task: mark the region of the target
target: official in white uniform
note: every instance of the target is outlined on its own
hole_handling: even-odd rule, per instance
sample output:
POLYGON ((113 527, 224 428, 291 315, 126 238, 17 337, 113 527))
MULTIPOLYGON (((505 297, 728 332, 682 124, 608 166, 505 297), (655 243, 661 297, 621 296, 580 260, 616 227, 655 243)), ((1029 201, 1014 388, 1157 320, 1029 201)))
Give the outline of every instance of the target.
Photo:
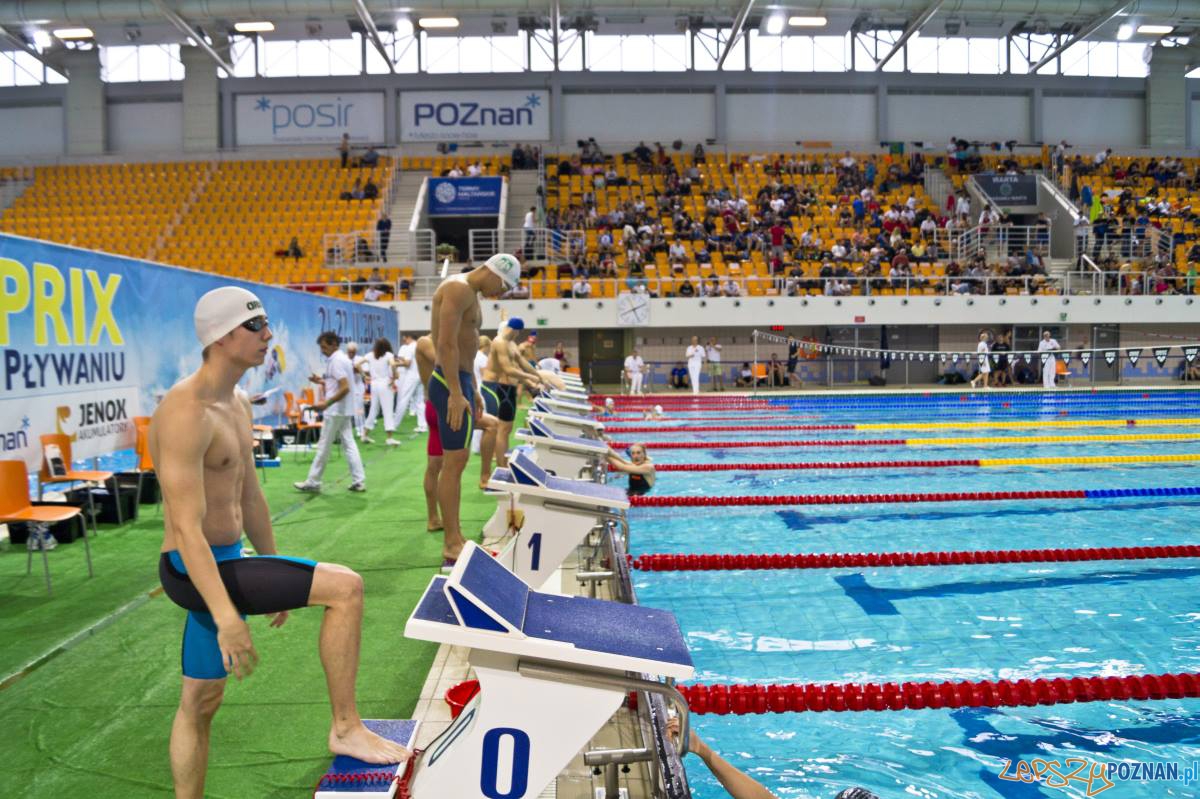
POLYGON ((700 344, 699 337, 693 336, 690 344, 686 351, 687 365, 691 388, 693 394, 699 394, 701 373, 705 355, 705 347, 700 344))
POLYGON ((1056 354, 1061 348, 1058 341, 1054 339, 1049 331, 1044 331, 1042 339, 1038 344, 1038 353, 1047 353, 1049 356, 1042 365, 1043 388, 1054 389, 1056 385, 1057 366, 1056 361, 1056 354))
POLYGON ((364 371, 365 357, 358 355, 358 347, 356 342, 348 342, 345 351, 352 364, 354 371, 354 379, 352 385, 354 420, 354 429, 360 440, 365 437, 364 420, 366 385, 364 371))
MULTIPOLYGON (((387 445, 397 446, 401 443, 392 437, 396 426, 394 410, 395 400, 394 386, 396 374, 396 365, 391 342, 385 338, 376 339, 372 353, 366 357, 366 368, 371 390, 371 403, 365 425, 368 435, 374 428, 377 418, 382 414, 387 445)), ((365 442, 372 443, 369 437, 363 436, 365 442)))
POLYGON ((641 357, 636 347, 624 361, 624 369, 629 386, 631 395, 640 395, 642 392, 642 387, 644 375, 644 361, 641 357))
POLYGON ((989 382, 991 369, 990 350, 987 332, 981 332, 977 346, 977 358, 978 374, 970 380, 971 389, 975 388, 976 381, 981 381, 985 389, 990 387, 989 382))
POLYGON ((319 492, 324 469, 334 442, 340 444, 350 471, 351 479, 350 491, 365 492, 365 472, 353 433, 353 365, 346 353, 339 349, 340 340, 336 333, 326 331, 318 337, 317 343, 327 360, 322 376, 310 375, 311 382, 324 384, 324 399, 315 405, 315 409, 324 412, 319 442, 307 478, 293 485, 297 490, 313 493, 319 492))
POLYGON ((403 342, 397 353, 397 359, 399 366, 399 374, 396 410, 396 421, 398 426, 402 422, 406 414, 411 412, 417 419, 416 432, 421 433, 429 432, 424 413, 424 392, 419 375, 416 360, 416 341, 414 336, 406 333, 403 337, 403 342))

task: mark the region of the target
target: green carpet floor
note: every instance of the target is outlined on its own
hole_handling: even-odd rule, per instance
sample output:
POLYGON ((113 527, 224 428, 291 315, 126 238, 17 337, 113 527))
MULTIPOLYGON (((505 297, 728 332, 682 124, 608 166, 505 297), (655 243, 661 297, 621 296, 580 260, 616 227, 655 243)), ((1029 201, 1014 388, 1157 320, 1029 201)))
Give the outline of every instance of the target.
MULTIPOLYGON (((154 506, 142 506, 140 520, 120 528, 101 525, 100 536, 91 540, 96 577, 88 579, 80 540, 49 553, 55 595, 47 598, 38 555, 27 577, 25 547, 14 546, 0 555, 0 676, 13 674, 35 660, 42 664, 0 689, 4 765, 0 772, 0 797, 118 799, 170 795, 167 741, 179 690, 180 640, 185 613, 155 590, 162 524, 154 506)), ((364 717, 403 718, 411 715, 437 646, 403 638, 404 622, 440 564, 441 535, 427 533, 421 480, 425 463, 425 437, 410 438, 411 418, 401 430, 402 447, 362 446, 368 479, 367 494, 349 494, 345 459, 334 458, 326 471, 323 495, 299 495, 290 485, 306 473, 309 456, 282 455, 283 467, 267 471, 266 491, 280 552, 346 564, 366 578, 366 609, 358 695, 364 717)), ((326 687, 317 655, 318 609, 295 611, 284 628, 269 629, 265 617, 251 620, 261 664, 246 681, 229 680, 225 702, 215 721, 206 797, 233 799, 308 796, 329 760, 325 744, 329 723, 326 687)), ((474 488, 479 459, 473 457, 464 476, 463 519, 465 533, 476 536, 496 505, 474 488)))

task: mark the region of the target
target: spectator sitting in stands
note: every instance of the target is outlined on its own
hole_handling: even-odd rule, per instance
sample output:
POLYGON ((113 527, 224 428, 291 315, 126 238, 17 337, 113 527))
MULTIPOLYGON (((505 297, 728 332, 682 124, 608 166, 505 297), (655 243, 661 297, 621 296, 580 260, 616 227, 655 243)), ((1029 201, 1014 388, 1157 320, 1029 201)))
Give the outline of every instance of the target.
POLYGON ((373 167, 378 164, 380 156, 375 147, 371 144, 359 160, 359 165, 363 167, 373 167))
POLYGON ((530 290, 528 284, 524 282, 520 282, 517 286, 503 294, 500 299, 528 299, 530 296, 530 290))
POLYGON ((355 260, 360 263, 375 260, 371 249, 367 240, 362 237, 358 237, 356 243, 355 260))
POLYGON ((341 194, 340 199, 347 200, 360 200, 364 198, 364 194, 360 179, 356 178, 352 188, 348 191, 341 194))
POLYGON ((697 289, 690 279, 684 279, 679 284, 677 291, 679 297, 684 298, 691 298, 695 297, 697 293, 697 289))
POLYGON ((286 256, 294 259, 298 262, 304 255, 298 241, 298 238, 293 236, 286 250, 286 256))
POLYGON ((720 284, 716 275, 711 275, 707 281, 703 280, 700 281, 700 287, 699 296, 704 297, 717 297, 721 296, 720 284))
POLYGON ((451 168, 446 174, 446 177, 453 178, 460 178, 464 176, 464 172, 459 165, 455 164, 451 168))
POLYGON ((754 383, 753 373, 749 362, 743 362, 737 377, 736 384, 738 387, 747 388, 752 387, 754 383))
POLYGON ((367 302, 374 302, 381 301, 383 297, 383 292, 376 284, 369 284, 366 289, 363 296, 363 300, 367 302))
POLYGON ((726 281, 724 287, 724 296, 729 297, 738 297, 742 296, 742 291, 738 281, 734 277, 730 276, 726 281))
POLYGON ((379 187, 374 183, 372 178, 368 177, 366 184, 362 187, 361 196, 355 199, 362 199, 373 200, 379 197, 379 187))

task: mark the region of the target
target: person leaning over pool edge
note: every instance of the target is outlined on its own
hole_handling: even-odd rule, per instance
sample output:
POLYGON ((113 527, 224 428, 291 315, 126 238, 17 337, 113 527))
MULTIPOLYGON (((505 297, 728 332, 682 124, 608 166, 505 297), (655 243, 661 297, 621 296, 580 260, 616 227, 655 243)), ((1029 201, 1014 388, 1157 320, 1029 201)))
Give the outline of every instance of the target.
POLYGON ((626 459, 610 448, 607 458, 609 465, 616 471, 627 474, 629 478, 627 492, 628 496, 639 496, 649 493, 653 487, 656 480, 656 470, 646 451, 645 445, 638 443, 630 446, 628 452, 630 458, 626 459))

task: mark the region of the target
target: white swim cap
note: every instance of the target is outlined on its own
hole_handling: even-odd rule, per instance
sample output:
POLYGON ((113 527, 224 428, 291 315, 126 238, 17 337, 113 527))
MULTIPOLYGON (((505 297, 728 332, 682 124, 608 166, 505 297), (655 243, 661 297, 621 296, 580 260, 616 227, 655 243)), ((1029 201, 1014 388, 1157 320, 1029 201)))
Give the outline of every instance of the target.
POLYGON ((501 253, 492 256, 485 262, 484 266, 494 273, 502 278, 506 287, 511 290, 517 286, 519 282, 521 269, 520 262, 513 255, 501 253))
POLYGON ((207 347, 245 322, 256 317, 266 316, 266 312, 258 296, 243 288, 234 286, 225 286, 208 292, 201 297, 194 310, 194 323, 196 334, 203 347, 207 347))
POLYGON ((661 405, 655 405, 654 408, 655 413, 660 414, 660 416, 663 412, 663 409, 661 405))
POLYGON ((613 406, 614 402, 613 398, 610 397, 605 399, 605 405, 608 406, 613 406))

